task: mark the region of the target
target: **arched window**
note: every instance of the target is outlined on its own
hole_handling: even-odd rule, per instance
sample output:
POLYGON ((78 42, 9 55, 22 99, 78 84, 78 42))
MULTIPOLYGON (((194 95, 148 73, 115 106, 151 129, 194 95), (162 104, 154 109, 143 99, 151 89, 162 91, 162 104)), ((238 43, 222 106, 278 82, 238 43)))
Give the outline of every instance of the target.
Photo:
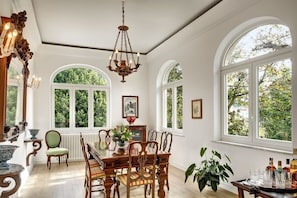
POLYGON ((233 42, 227 51, 221 68, 222 92, 222 125, 223 132, 222 139, 225 140, 259 146, 264 146, 274 148, 291 149, 292 129, 292 102, 292 63, 291 56, 292 40, 289 28, 287 26, 279 24, 269 24, 256 27, 241 36, 233 42))
POLYGON ((176 133, 180 133, 183 128, 183 95, 182 74, 182 70, 181 66, 177 63, 176 64, 171 66, 165 73, 163 77, 162 91, 163 99, 163 128, 168 129, 176 133))
POLYGON ((62 70, 54 76, 52 89, 53 93, 53 101, 54 106, 53 111, 53 124, 54 128, 68 128, 72 129, 79 128, 96 129, 109 126, 109 97, 110 87, 107 78, 101 73, 99 71, 81 66, 77 66, 62 70))

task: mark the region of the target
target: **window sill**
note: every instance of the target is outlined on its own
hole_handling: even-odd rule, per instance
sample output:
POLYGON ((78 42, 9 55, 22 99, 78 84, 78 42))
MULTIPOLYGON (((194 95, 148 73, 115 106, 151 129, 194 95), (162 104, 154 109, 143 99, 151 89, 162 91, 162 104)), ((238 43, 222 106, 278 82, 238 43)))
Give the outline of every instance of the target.
POLYGON ((258 150, 267 151, 278 153, 287 154, 292 154, 292 151, 283 150, 279 149, 275 149, 271 148, 258 146, 254 145, 250 145, 238 143, 231 142, 219 140, 215 141, 212 141, 216 143, 217 143, 230 145, 235 146, 247 148, 258 150))

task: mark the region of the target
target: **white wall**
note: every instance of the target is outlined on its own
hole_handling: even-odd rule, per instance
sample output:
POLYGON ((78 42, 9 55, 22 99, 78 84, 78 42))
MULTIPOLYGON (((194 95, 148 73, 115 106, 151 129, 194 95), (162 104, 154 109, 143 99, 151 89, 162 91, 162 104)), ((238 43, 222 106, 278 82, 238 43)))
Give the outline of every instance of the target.
MULTIPOLYGON (((215 61, 217 55, 223 52, 219 46, 229 32, 240 24, 257 17, 270 17, 279 18, 282 22, 290 27, 293 35, 293 45, 296 46, 297 24, 296 20, 297 15, 294 10, 297 6, 297 1, 291 0, 280 1, 276 0, 241 0, 237 1, 225 0, 205 15, 180 32, 147 56, 147 60, 150 68, 149 73, 149 78, 150 88, 150 118, 152 126, 161 126, 154 118, 157 111, 156 106, 156 95, 161 94, 156 92, 156 83, 159 70, 167 60, 173 59, 180 63, 183 70, 184 87, 183 91, 184 97, 184 136, 174 136, 171 160, 171 164, 184 169, 194 162, 200 162, 199 153, 200 147, 205 146, 215 149, 230 156, 235 174, 230 180, 237 180, 249 177, 249 170, 253 168, 264 168, 268 163, 268 158, 272 157, 276 160, 285 160, 285 158, 291 158, 291 154, 280 153, 271 151, 248 148, 219 143, 215 141, 220 133, 219 106, 220 102, 219 87, 219 82, 217 70, 219 61, 215 61), (191 119, 191 100, 203 98, 203 119, 199 120, 195 120, 191 119)), ((223 185, 229 189, 236 190, 230 184, 223 185)), ((294 50, 294 66, 297 57, 296 50, 294 50)), ((296 122, 293 129, 295 134, 297 132, 295 127, 296 122)), ((296 103, 292 108, 296 109, 296 103)), ((293 75, 297 75, 295 70, 293 75)), ((296 100, 292 99, 295 104, 296 100)))

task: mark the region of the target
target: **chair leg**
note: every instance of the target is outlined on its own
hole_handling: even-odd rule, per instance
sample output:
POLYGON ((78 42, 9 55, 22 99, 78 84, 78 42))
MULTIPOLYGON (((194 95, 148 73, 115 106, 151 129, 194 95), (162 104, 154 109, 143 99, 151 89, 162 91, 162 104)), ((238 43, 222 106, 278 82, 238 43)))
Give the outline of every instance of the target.
POLYGON ((66 164, 68 168, 68 160, 69 154, 67 152, 66 160, 66 164))
POLYGON ((167 165, 166 170, 166 177, 165 181, 166 179, 166 185, 169 192, 169 185, 168 172, 169 170, 167 169, 169 169, 167 165))
POLYGON ((50 171, 51 167, 51 156, 48 156, 47 161, 47 166, 49 169, 50 171))

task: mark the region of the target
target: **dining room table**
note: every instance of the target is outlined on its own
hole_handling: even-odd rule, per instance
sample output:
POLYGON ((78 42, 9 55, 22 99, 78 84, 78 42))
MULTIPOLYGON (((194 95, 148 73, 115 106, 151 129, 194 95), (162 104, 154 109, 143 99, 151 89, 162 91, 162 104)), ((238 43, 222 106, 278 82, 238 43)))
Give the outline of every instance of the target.
MULTIPOLYGON (((105 173, 106 177, 104 183, 106 195, 106 198, 110 198, 111 190, 114 183, 114 176, 116 171, 128 168, 129 164, 129 157, 127 151, 123 153, 116 150, 105 149, 100 146, 99 142, 87 142, 87 146, 90 156, 97 160, 102 167, 105 173)), ((157 164, 161 170, 158 174, 158 182, 159 186, 158 191, 158 197, 163 198, 165 197, 164 184, 167 174, 165 167, 169 164, 169 158, 171 154, 168 152, 158 151, 157 158, 157 164)), ((134 165, 137 166, 137 164, 134 165)))

